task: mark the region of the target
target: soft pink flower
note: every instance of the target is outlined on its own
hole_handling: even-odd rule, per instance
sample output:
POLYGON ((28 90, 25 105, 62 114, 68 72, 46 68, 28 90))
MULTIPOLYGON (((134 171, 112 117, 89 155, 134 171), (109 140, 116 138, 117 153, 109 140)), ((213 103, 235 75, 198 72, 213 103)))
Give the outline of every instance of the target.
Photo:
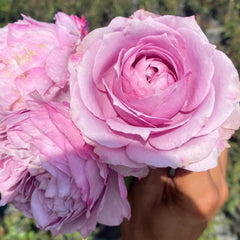
MULTIPOLYGON (((144 166, 183 168, 196 171, 202 171, 216 166, 218 157, 223 148, 227 146, 227 140, 234 131, 240 124, 240 113, 239 109, 240 89, 238 74, 228 57, 209 42, 193 17, 159 16, 140 10, 129 18, 117 17, 106 27, 94 30, 83 40, 76 53, 71 59, 69 68, 71 72, 70 86, 71 90, 71 111, 72 119, 82 132, 88 142, 95 146, 95 151, 104 162, 111 164, 113 168, 127 175, 133 174, 131 170, 137 170, 144 166)), ((134 175, 142 175, 137 171, 134 175)))
POLYGON ((45 103, 33 105, 31 110, 23 110, 16 112, 10 114, 0 122, 0 190, 2 198, 0 204, 12 203, 27 216, 35 218, 38 227, 45 230, 50 230, 54 234, 78 231, 85 237, 95 229, 97 222, 109 225, 116 225, 120 224, 124 217, 129 218, 130 214, 130 210, 127 198, 127 194, 123 178, 117 173, 112 170, 105 164, 99 162, 97 157, 93 152, 93 147, 85 143, 80 132, 69 118, 69 107, 65 105, 57 103, 45 104, 45 103))
POLYGON ((58 99, 58 101, 69 97, 68 86, 69 73, 67 69, 68 61, 69 57, 81 40, 87 33, 87 27, 85 18, 80 19, 76 16, 71 17, 60 12, 56 14, 56 20, 55 24, 40 22, 34 20, 29 17, 23 16, 23 20, 9 24, 0 30, 0 83, 0 115, 7 111, 18 110, 24 108, 31 92, 36 90, 44 99, 49 100, 58 99))

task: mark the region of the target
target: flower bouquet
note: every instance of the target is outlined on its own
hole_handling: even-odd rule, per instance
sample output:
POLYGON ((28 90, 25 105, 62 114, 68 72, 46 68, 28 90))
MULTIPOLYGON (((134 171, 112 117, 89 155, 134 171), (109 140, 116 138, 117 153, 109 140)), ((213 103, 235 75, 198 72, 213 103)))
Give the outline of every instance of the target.
POLYGON ((84 17, 70 16, 60 12, 55 15, 55 23, 40 22, 24 15, 22 20, 9 24, 0 30, 0 92, 0 179, 1 205, 12 203, 27 216, 35 219, 38 227, 44 230, 50 230, 54 235, 79 231, 85 238, 95 229, 97 223, 108 225, 119 225, 125 218, 130 219, 130 206, 127 199, 127 191, 123 177, 134 177, 141 178, 146 177, 150 168, 180 168, 192 171, 203 171, 216 167, 220 153, 228 146, 228 140, 240 125, 240 85, 237 71, 227 56, 210 43, 196 22, 194 17, 160 16, 140 9, 128 18, 116 17, 105 27, 96 29, 88 33, 88 24, 84 17))

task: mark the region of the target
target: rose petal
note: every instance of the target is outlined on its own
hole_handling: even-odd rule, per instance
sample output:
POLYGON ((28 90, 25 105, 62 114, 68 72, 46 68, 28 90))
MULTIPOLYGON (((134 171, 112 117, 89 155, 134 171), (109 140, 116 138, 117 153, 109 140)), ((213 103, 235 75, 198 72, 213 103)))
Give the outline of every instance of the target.
POLYGON ((216 94, 215 95, 215 102, 212 114, 207 123, 205 127, 200 131, 199 135, 203 135, 208 133, 219 127, 229 116, 233 112, 236 107, 236 103, 240 98, 240 85, 237 72, 230 60, 229 60, 225 54, 217 50, 216 51, 213 60, 214 62, 215 70, 213 78, 213 82, 216 94), (230 81, 226 81, 227 78, 230 81))
POLYGON ((126 145, 131 141, 132 137, 130 136, 126 137, 115 135, 107 125, 101 120, 92 115, 84 106, 79 104, 80 103, 76 100, 80 98, 77 88, 73 89, 73 94, 76 98, 75 102, 73 97, 71 105, 72 109, 72 118, 75 123, 81 130, 83 134, 88 136, 88 138, 92 139, 96 142, 105 146, 107 146, 111 148, 114 147, 121 147, 126 145), (81 116, 79 116, 79 112, 81 112, 81 116), (77 108, 77 111, 73 110, 77 108))
POLYGON ((168 150, 173 149, 180 146, 185 143, 192 138, 197 135, 197 134, 206 123, 211 114, 213 110, 215 98, 215 92, 213 87, 212 86, 211 90, 208 95, 204 101, 192 114, 192 118, 186 123, 178 128, 173 129, 162 134, 156 134, 151 136, 148 141, 154 148, 162 150, 168 150))
MULTIPOLYGON (((119 194, 120 191, 118 191, 119 188, 118 175, 112 171, 112 172, 109 173, 109 184, 107 190, 101 203, 100 209, 98 217, 98 221, 103 224, 111 226, 120 224, 123 218, 125 218, 129 219, 130 217, 130 207, 128 202, 122 199, 122 198, 119 194)), ((123 185, 120 187, 124 187, 123 185)))
MULTIPOLYGON (((128 155, 130 159, 139 163, 146 163, 151 166, 158 167, 187 168, 189 164, 200 161, 203 159, 207 158, 212 151, 216 145, 218 138, 218 133, 219 132, 215 131, 206 136, 201 137, 193 138, 189 141, 181 146, 180 148, 176 148, 170 151, 162 151, 154 149, 149 145, 144 146, 135 141, 128 145, 126 149, 128 155)), ((214 165, 209 161, 207 164, 212 167, 214 165)), ((215 161, 217 159, 211 159, 215 161)), ((200 171, 202 169, 197 169, 200 171)))

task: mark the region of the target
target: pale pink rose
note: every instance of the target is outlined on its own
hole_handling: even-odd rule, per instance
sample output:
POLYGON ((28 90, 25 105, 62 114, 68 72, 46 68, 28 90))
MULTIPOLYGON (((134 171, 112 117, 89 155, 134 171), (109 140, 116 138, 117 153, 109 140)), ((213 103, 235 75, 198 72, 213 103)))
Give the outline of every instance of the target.
POLYGON ((76 53, 71 59, 69 67, 71 74, 70 84, 71 94, 71 115, 73 120, 88 141, 95 147, 95 151, 100 157, 101 161, 111 164, 113 168, 127 175, 132 174, 130 170, 140 168, 144 166, 183 168, 196 171, 202 171, 216 166, 218 157, 221 152, 227 145, 227 140, 230 136, 240 125, 240 113, 239 109, 240 89, 238 74, 228 57, 209 42, 193 17, 159 16, 140 10, 129 18, 117 17, 106 27, 94 30, 83 40, 76 53))
POLYGON ((38 227, 45 230, 49 230, 54 234, 78 231, 85 237, 96 228, 96 222, 108 225, 116 225, 120 224, 124 217, 130 218, 130 208, 127 199, 127 193, 123 177, 109 168, 106 164, 100 163, 96 155, 93 151, 93 147, 85 143, 80 132, 69 118, 69 106, 57 103, 47 104, 43 103, 33 105, 31 110, 23 110, 16 112, 10 114, 0 122, 0 179, 1 205, 12 203, 27 216, 35 218, 38 227))
POLYGON ((56 14, 56 24, 50 23, 39 22, 23 15, 23 20, 9 24, 5 27, 0 29, 0 37, 1 35, 0 45, 0 115, 7 111, 18 110, 24 108, 31 92, 36 90, 44 99, 49 100, 58 99, 59 101, 69 97, 68 86, 69 73, 67 69, 69 55, 75 50, 76 46, 87 33, 87 23, 84 18, 80 19, 76 16, 69 16, 60 12, 56 14))

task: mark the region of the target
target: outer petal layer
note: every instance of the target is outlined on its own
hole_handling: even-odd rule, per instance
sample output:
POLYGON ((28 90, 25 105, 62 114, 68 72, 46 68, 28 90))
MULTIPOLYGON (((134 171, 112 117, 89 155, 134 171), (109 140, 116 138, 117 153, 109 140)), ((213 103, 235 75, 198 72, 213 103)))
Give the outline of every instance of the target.
POLYGON ((230 60, 209 42, 193 17, 160 16, 141 10, 136 12, 129 18, 117 17, 106 27, 95 30, 86 36, 78 50, 71 58, 69 69, 71 73, 70 85, 71 89, 71 112, 73 121, 83 133, 85 140, 93 146, 101 161, 109 164, 116 170, 125 176, 143 174, 145 167, 179 167, 196 171, 201 171, 214 167, 220 154, 234 130, 238 128, 240 124, 236 119, 240 96, 240 86, 237 72, 230 60))

